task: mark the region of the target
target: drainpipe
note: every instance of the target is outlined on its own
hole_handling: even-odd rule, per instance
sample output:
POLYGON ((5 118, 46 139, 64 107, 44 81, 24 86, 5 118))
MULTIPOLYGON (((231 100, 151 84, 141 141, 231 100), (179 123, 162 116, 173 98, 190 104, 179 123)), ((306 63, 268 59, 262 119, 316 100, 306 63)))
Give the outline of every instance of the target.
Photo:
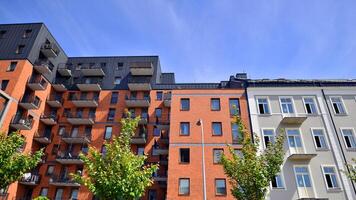
POLYGON ((252 124, 250 108, 248 96, 247 89, 248 85, 245 85, 246 84, 248 84, 247 81, 244 83, 245 92, 245 94, 247 103, 247 107, 249 122, 251 134, 251 140, 253 144, 254 142, 254 137, 252 124))
POLYGON ((203 120, 201 119, 199 119, 197 123, 198 126, 201 126, 201 134, 202 150, 202 164, 203 186, 203 200, 206 200, 206 179, 205 162, 205 148, 204 135, 203 120))

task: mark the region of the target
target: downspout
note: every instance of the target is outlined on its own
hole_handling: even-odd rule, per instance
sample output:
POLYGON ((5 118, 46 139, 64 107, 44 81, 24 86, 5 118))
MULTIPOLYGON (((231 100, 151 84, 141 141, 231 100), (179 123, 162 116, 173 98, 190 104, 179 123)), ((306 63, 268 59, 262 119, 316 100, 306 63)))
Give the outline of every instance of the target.
POLYGON ((251 133, 251 140, 253 144, 254 142, 254 138, 252 123, 250 111, 250 107, 249 102, 248 95, 247 91, 248 83, 246 80, 244 83, 245 93, 245 95, 247 103, 247 108, 249 121, 249 125, 251 133))
POLYGON ((198 124, 199 125, 201 126, 201 134, 202 150, 202 164, 203 186, 203 200, 206 200, 206 173, 205 169, 206 171, 205 162, 205 146, 204 135, 203 120, 201 119, 199 119, 198 124))

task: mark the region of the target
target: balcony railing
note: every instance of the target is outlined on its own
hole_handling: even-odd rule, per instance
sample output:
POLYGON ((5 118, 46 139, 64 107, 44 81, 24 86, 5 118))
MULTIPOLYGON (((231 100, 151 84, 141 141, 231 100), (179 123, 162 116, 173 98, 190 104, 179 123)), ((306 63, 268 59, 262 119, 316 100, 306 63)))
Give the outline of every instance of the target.
POLYGON ((62 107, 63 103, 63 96, 58 94, 52 94, 47 100, 47 104, 52 107, 54 108, 58 108, 62 107))
POLYGON ((99 98, 98 96, 94 96, 90 97, 86 96, 73 95, 70 100, 71 100, 76 107, 96 107, 98 106, 98 102, 99 98))
POLYGON ((63 92, 67 90, 67 86, 72 84, 72 79, 70 78, 56 78, 53 84, 52 85, 55 90, 59 92, 63 92))
POLYGON ((141 113, 141 117, 140 115, 141 118, 138 123, 138 124, 142 125, 147 124, 149 120, 149 116, 148 113, 141 113))
POLYGON ((92 65, 88 64, 86 64, 81 67, 81 71, 84 76, 104 76, 105 74, 101 66, 96 64, 92 65))
POLYGON ((93 78, 84 78, 86 79, 82 79, 76 82, 76 84, 80 91, 99 91, 101 90, 101 86, 103 79, 93 78))
POLYGON ((91 141, 91 133, 83 133, 78 135, 70 134, 66 134, 62 135, 62 140, 67 143, 70 144, 83 144, 90 143, 91 141))
POLYGON ((29 110, 32 109, 38 109, 40 107, 41 101, 37 96, 31 95, 27 95, 27 96, 25 95, 22 99, 20 103, 18 104, 25 109, 29 110))
POLYGON ((47 57, 56 57, 59 53, 60 51, 57 45, 53 43, 44 43, 41 47, 41 52, 47 57))
POLYGON ((57 121, 58 117, 56 113, 52 113, 47 115, 45 114, 41 115, 40 120, 43 123, 47 125, 56 125, 57 123, 57 121))
POLYGON ((58 73, 62 76, 70 76, 72 75, 71 70, 72 72, 72 65, 68 65, 67 63, 63 63, 59 64, 57 69, 58 73))
POLYGON ((164 98, 164 106, 169 107, 171 106, 171 97, 172 95, 170 91, 169 93, 165 93, 164 96, 163 100, 164 98))
POLYGON ((150 80, 151 82, 151 77, 130 77, 128 80, 128 86, 131 91, 148 91, 152 89, 151 87, 150 80))
POLYGON ((41 75, 36 75, 38 76, 32 76, 29 81, 28 84, 27 84, 30 89, 35 90, 45 90, 48 83, 41 75))
POLYGON ((90 125, 94 124, 95 118, 95 113, 90 113, 86 115, 82 114, 84 113, 77 112, 76 114, 69 113, 65 114, 65 118, 66 117, 68 122, 73 125, 90 125))
POLYGON ((33 139, 34 140, 39 143, 42 144, 50 144, 52 140, 52 136, 51 131, 43 131, 45 132, 41 133, 36 132, 33 139))
POLYGON ((135 76, 138 75, 142 76, 143 75, 150 75, 152 76, 154 72, 154 68, 152 63, 150 62, 131 62, 130 65, 130 70, 131 74, 135 76))
POLYGON ((12 121, 10 125, 13 128, 20 130, 31 130, 32 128, 33 123, 33 119, 28 117, 28 116, 19 115, 15 115, 15 116, 12 121))
POLYGON ((38 173, 25 173, 23 177, 20 179, 19 183, 25 185, 38 185, 40 183, 41 177, 38 173))
POLYGON ((34 69, 38 72, 42 74, 51 74, 53 69, 54 69, 54 65, 48 60, 36 60, 34 65, 34 69))
POLYGON ((80 184, 76 182, 68 175, 64 175, 60 176, 52 176, 49 181, 50 186, 51 185, 58 186, 76 187, 79 187, 80 185, 80 184))
POLYGON ((79 154, 74 154, 71 152, 59 152, 57 158, 56 156, 56 161, 62 164, 81 164, 84 162, 80 159, 79 154))
POLYGON ((133 144, 146 144, 147 138, 147 132, 145 131, 143 131, 141 132, 136 135, 132 137, 131 142, 133 144))
POLYGON ((149 107, 150 105, 151 100, 149 96, 148 97, 138 98, 134 97, 130 97, 126 95, 125 98, 125 102, 127 107, 149 107))
POLYGON ((162 130, 163 129, 167 129, 165 130, 169 129, 170 125, 170 122, 169 121, 165 121, 160 118, 156 117, 155 125, 158 129, 162 130))

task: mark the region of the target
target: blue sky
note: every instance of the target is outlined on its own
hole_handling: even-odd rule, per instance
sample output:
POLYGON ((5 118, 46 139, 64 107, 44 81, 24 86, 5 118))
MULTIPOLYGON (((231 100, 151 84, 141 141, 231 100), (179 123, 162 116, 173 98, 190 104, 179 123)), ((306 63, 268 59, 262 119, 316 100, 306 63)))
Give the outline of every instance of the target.
POLYGON ((248 73, 250 78, 356 78, 356 0, 259 0, 175 0, 128 0, 124 1, 116 0, 35 0, 31 1, 11 0, 2 0, 0 7, 0 23, 44 22, 69 56, 133 55, 160 55, 161 65, 164 72, 175 72, 177 82, 215 82, 228 79, 230 75, 243 71, 248 73))

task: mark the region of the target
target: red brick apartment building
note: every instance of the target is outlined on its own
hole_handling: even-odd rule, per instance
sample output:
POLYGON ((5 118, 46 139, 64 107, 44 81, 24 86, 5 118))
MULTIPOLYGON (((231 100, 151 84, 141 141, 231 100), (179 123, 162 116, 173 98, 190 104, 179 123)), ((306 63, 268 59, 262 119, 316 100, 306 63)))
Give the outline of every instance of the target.
POLYGON ((174 73, 162 73, 158 56, 72 57, 68 57, 43 23, 32 23, 30 24, 0 24, 0 130, 4 132, 19 131, 26 139, 25 152, 35 151, 45 147, 45 155, 38 167, 0 193, 0 199, 31 199, 40 195, 44 195, 51 199, 96 199, 87 189, 72 180, 68 174, 84 170, 82 162, 78 157, 79 152, 88 152, 88 146, 93 146, 105 153, 104 143, 120 132, 120 120, 124 115, 124 110, 128 109, 133 115, 142 117, 136 135, 132 140, 132 149, 138 154, 148 154, 148 162, 158 162, 161 168, 154 175, 154 185, 148 189, 143 199, 156 200, 170 199, 233 199, 229 191, 230 187, 221 165, 217 164, 222 151, 228 152, 226 144, 230 144, 238 150, 241 140, 236 127, 231 125, 231 114, 236 111, 231 108, 235 105, 245 124, 249 129, 248 109, 244 83, 245 73, 219 83, 175 83, 174 73))

